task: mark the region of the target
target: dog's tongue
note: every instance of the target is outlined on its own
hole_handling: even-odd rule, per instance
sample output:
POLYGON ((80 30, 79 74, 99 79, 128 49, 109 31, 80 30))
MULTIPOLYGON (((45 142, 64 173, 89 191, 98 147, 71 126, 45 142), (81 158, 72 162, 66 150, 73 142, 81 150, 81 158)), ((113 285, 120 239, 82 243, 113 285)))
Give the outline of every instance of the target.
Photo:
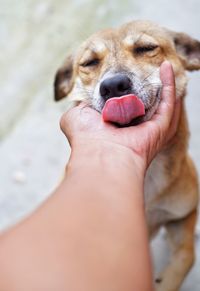
POLYGON ((107 100, 102 111, 103 120, 106 121, 118 123, 118 124, 123 125, 128 124, 134 119, 145 114, 145 110, 143 102, 136 96, 132 94, 131 94, 120 97, 117 97, 111 98, 107 100))

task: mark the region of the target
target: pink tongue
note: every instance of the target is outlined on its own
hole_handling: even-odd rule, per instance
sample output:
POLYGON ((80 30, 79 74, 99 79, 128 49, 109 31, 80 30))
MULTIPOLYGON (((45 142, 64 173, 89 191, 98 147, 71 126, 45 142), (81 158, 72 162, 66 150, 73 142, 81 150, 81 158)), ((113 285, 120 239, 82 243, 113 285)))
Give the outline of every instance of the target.
POLYGON ((131 121, 137 117, 142 116, 145 114, 145 110, 143 102, 136 96, 132 94, 128 95, 126 95, 121 97, 117 97, 111 98, 107 100, 102 111, 103 120, 106 121, 118 123, 118 124, 123 125, 130 123, 131 121))

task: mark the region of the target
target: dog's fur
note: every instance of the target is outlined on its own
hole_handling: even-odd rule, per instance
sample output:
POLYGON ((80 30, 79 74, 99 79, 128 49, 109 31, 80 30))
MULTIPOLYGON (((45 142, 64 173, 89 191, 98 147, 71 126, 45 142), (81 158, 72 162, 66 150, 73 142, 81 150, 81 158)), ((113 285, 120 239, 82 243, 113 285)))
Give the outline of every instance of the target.
MULTIPOLYGON (((157 107, 160 99, 161 83, 159 76, 159 67, 164 60, 168 60, 172 63, 175 75, 177 98, 185 98, 187 81, 185 70, 191 71, 200 69, 200 42, 182 33, 176 33, 146 21, 135 21, 124 25, 118 29, 110 29, 98 32, 89 38, 74 55, 67 58, 64 64, 57 72, 55 82, 55 99, 59 100, 68 95, 69 100, 74 101, 85 100, 100 113, 106 101, 101 96, 99 88, 104 79, 110 78, 116 74, 121 73, 127 75, 132 83, 131 92, 141 98, 145 106, 145 116, 139 119, 139 123, 151 118, 157 107)), ((168 265, 155 281, 156 290, 169 291, 178 290, 183 280, 193 264, 194 258, 194 231, 197 213, 198 195, 198 188, 197 175, 193 163, 188 154, 188 139, 189 135, 188 124, 183 101, 181 117, 176 135, 163 151, 158 154, 149 167, 145 179, 145 191, 146 213, 150 236, 154 235, 161 226, 165 227, 173 247, 173 255, 168 265)))

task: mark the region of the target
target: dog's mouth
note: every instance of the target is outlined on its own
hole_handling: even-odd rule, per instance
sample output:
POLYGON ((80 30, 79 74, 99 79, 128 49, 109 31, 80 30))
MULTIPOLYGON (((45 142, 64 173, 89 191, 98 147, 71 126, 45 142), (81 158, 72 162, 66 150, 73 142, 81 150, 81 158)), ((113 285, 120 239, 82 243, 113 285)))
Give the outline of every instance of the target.
POLYGON ((135 125, 137 125, 147 120, 149 120, 154 113, 156 109, 160 99, 160 90, 157 90, 156 97, 152 103, 152 104, 147 107, 145 107, 145 105, 140 98, 135 95, 131 94, 113 98, 107 100, 103 107, 102 114, 103 120, 107 122, 111 122, 116 124, 121 127, 125 127, 135 125))
POLYGON ((107 100, 102 111, 103 120, 105 121, 112 122, 116 123, 120 125, 124 125, 128 124, 133 120, 137 118, 145 115, 145 108, 143 103, 136 95, 131 94, 118 97, 112 98, 107 100))

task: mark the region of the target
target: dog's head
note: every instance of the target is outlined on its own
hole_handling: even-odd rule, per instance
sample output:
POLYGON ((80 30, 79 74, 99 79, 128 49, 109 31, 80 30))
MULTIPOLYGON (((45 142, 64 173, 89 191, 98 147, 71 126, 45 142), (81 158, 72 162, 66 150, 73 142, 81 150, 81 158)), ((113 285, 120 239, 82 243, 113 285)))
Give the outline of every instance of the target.
POLYGON ((200 42, 182 33, 176 33, 146 21, 135 21, 124 25, 117 29, 110 29, 98 32, 88 39, 73 56, 69 56, 62 67, 58 70, 55 80, 55 100, 59 100, 69 95, 69 100, 74 101, 86 100, 92 107, 101 112, 107 99, 124 95, 131 94, 137 95, 142 101, 145 107, 145 115, 140 121, 148 120, 155 111, 159 102, 161 89, 161 83, 159 75, 159 67, 164 60, 169 60, 173 65, 176 81, 177 99, 185 95, 187 80, 184 70, 195 70, 200 69, 200 42))

